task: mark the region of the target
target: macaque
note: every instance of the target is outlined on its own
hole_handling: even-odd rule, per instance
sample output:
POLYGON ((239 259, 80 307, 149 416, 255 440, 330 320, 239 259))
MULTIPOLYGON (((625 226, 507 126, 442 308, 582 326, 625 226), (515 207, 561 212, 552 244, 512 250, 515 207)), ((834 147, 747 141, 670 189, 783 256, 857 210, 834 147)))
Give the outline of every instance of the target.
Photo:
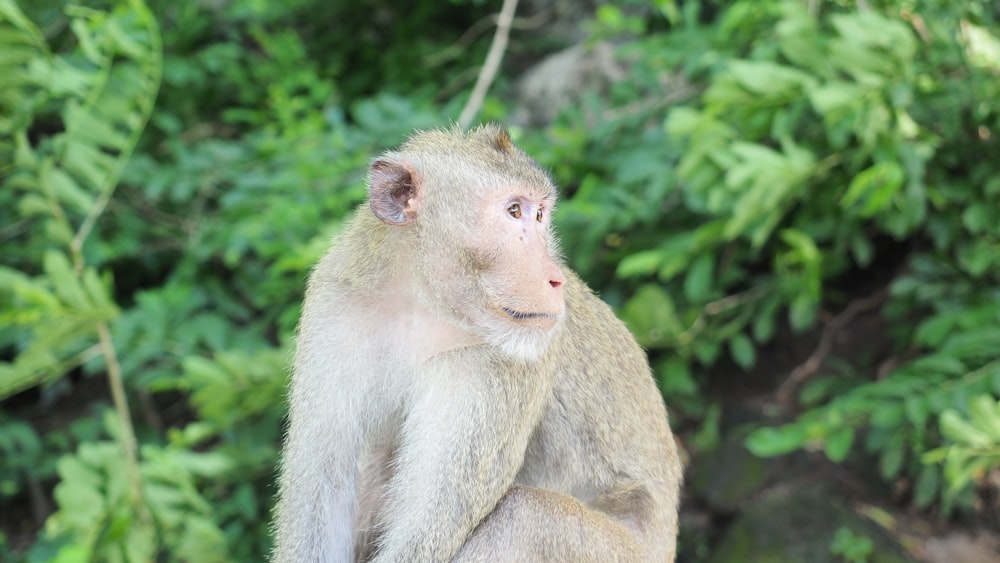
POLYGON ((310 275, 299 328, 290 393, 290 418, 281 465, 273 558, 278 563, 346 562, 549 561, 674 561, 681 468, 665 408, 643 352, 625 327, 562 261, 551 224, 557 193, 551 178, 496 125, 487 125, 468 132, 455 129, 418 132, 397 150, 384 153, 369 165, 369 197, 310 275))

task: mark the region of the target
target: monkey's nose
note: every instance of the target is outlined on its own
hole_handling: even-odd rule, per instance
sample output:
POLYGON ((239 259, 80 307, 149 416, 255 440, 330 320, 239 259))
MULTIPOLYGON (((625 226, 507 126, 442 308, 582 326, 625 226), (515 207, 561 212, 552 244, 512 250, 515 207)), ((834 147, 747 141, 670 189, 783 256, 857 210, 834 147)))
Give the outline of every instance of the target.
POLYGON ((547 277, 549 277, 549 284, 554 289, 560 289, 566 282, 566 277, 559 267, 551 263, 547 277))

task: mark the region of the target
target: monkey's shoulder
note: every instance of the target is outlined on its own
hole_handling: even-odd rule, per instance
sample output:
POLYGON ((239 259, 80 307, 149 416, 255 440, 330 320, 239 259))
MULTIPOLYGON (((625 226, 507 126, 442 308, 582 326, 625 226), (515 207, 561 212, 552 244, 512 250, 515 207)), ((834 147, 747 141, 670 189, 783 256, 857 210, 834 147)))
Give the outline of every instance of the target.
POLYGON ((645 355, 626 326, 615 314, 611 307, 596 294, 574 273, 569 274, 566 290, 566 332, 576 337, 580 344, 596 347, 599 350, 614 349, 616 357, 623 353, 640 358, 645 364, 645 355))

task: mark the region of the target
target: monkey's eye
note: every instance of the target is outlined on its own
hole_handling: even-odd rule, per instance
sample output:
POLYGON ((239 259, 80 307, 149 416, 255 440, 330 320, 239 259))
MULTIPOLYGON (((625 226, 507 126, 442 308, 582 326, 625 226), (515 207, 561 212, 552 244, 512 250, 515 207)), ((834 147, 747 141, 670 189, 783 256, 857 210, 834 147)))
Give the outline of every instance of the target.
POLYGON ((536 212, 536 221, 538 222, 542 222, 543 220, 543 212, 541 208, 539 208, 536 212))
POLYGON ((518 219, 522 217, 522 212, 520 204, 514 203, 507 208, 507 212, 514 218, 518 219))

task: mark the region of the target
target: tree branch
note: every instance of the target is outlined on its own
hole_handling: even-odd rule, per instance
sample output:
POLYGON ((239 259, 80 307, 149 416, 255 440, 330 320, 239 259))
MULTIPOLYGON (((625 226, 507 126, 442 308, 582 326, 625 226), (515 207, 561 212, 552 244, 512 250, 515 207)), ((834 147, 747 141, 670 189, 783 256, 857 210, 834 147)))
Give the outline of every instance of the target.
POLYGON ((469 99, 464 107, 458 120, 458 125, 463 129, 467 129, 471 124, 473 117, 479 112, 488 90, 495 76, 507 45, 512 20, 516 10, 517 0, 504 0, 497 22, 497 28, 485 61, 469 99))
POLYGON ((853 301, 849 305, 826 324, 816 348, 804 362, 796 367, 779 387, 776 394, 778 402, 785 405, 790 404, 792 393, 800 387, 802 383, 818 371, 822 366, 832 349, 836 334, 854 319, 857 315, 875 308, 883 303, 889 292, 885 288, 867 297, 853 301))

